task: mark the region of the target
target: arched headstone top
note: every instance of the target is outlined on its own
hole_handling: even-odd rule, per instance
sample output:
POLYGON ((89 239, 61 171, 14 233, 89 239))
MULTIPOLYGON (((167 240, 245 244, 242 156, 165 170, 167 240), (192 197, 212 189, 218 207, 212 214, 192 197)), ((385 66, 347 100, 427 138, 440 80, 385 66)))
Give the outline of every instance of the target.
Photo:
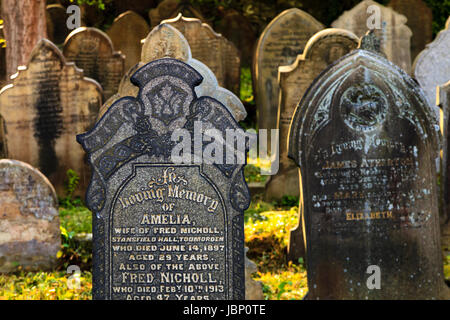
MULTIPOLYGON (((112 42, 108 35, 104 32, 99 29, 92 27, 87 27, 83 26, 78 28, 77 28, 70 33, 67 37, 64 42, 64 50, 68 50, 73 42, 79 37, 93 36, 100 39, 103 44, 109 49, 109 54, 119 54, 114 51, 114 47, 112 42)), ((86 49, 89 49, 89 42, 83 45, 86 46, 86 49)), ((91 45, 94 46, 94 44, 91 45)))
MULTIPOLYGON (((371 133, 389 124, 385 120, 389 112, 393 112, 415 126, 419 137, 423 140, 430 141, 433 147, 431 153, 437 152, 440 141, 439 126, 433 115, 422 90, 415 81, 411 78, 401 69, 380 55, 360 48, 339 60, 322 73, 320 77, 315 80, 299 103, 291 123, 289 142, 289 157, 301 164, 305 159, 304 151, 313 145, 313 140, 317 138, 320 130, 333 119, 339 119, 345 129, 358 136, 370 137, 371 133), (348 105, 347 109, 341 105, 348 105), (362 112, 359 116, 356 112, 362 112)), ((372 141, 366 139, 365 148, 370 148, 372 141)))
MULTIPOLYGON (((185 23, 195 24, 201 27, 204 31, 205 32, 212 37, 222 37, 221 33, 216 33, 209 24, 205 23, 203 23, 200 19, 196 18, 189 17, 185 17, 182 13, 178 13, 178 15, 174 18, 168 19, 161 21, 161 24, 176 24, 184 26, 185 23)), ((183 30, 182 33, 184 33, 183 30)))

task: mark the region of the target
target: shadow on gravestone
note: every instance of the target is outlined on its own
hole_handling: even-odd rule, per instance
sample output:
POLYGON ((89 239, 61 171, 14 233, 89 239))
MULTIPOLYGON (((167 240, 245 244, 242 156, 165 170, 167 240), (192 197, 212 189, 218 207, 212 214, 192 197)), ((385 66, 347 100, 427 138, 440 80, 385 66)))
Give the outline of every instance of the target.
MULTIPOLYGON (((197 97, 193 88, 201 83, 202 77, 193 68, 178 60, 167 58, 148 63, 133 74, 131 81, 140 88, 137 98, 125 96, 114 103, 91 131, 76 137, 87 153, 93 172, 86 198, 87 205, 93 212, 93 299, 244 299, 244 211, 249 205, 250 197, 243 173, 244 164, 237 163, 236 159, 243 156, 234 150, 235 140, 242 138, 243 131, 232 116, 221 103, 210 97, 197 97), (232 156, 235 164, 225 164, 225 151, 219 159, 211 159, 212 148, 218 156, 217 142, 206 139, 207 143, 191 149, 195 135, 211 135, 207 129, 215 129, 224 137, 226 130, 237 129, 235 138, 226 142, 225 148, 233 150, 232 156), (202 162, 180 164, 172 162, 172 153, 180 152, 180 141, 175 142, 171 138, 175 131, 182 134, 184 155, 210 156, 202 162), (139 272, 127 271, 127 266, 136 262, 133 258, 145 256, 147 260, 139 260, 139 272), (171 293, 160 291, 162 287, 168 288, 171 293), (145 292, 138 292, 143 285, 147 288, 145 292), (156 270, 152 270, 152 266, 159 266, 156 270)), ((244 150, 248 151, 249 145, 245 143, 244 150)))
POLYGON ((97 82, 84 76, 83 71, 79 69, 72 63, 67 63, 59 49, 53 43, 43 38, 33 50, 27 65, 18 67, 18 72, 10 78, 12 83, 2 88, 0 92, 0 114, 4 121, 3 128, 1 135, 6 145, 6 157, 23 161, 37 168, 48 177, 54 186, 59 196, 65 197, 66 193, 65 188, 66 172, 70 169, 74 170, 80 177, 79 187, 76 195, 82 195, 87 187, 90 174, 89 168, 85 160, 85 155, 80 145, 76 142, 75 135, 87 131, 94 123, 102 102, 101 87, 97 82))
MULTIPOLYGON (((296 107, 313 80, 329 65, 341 57, 355 49, 358 45, 359 39, 352 33, 346 30, 333 28, 319 31, 307 43, 303 54, 298 56, 292 65, 279 67, 279 84, 280 92, 278 116, 278 125, 280 141, 279 154, 280 164, 278 174, 271 176, 266 186, 265 196, 267 200, 281 199, 283 195, 300 196, 298 170, 297 166, 287 155, 287 143, 289 132, 289 126, 296 107)), ((296 262, 305 255, 302 225, 302 207, 299 205, 299 223, 290 233, 287 260, 296 262)))
POLYGON ((99 112, 98 118, 99 120, 109 107, 117 100, 121 97, 128 96, 136 96, 138 92, 138 88, 131 83, 130 79, 133 73, 145 64, 154 60, 166 57, 178 59, 192 66, 202 75, 203 79, 202 83, 194 89, 198 96, 211 96, 227 107, 237 121, 245 119, 247 113, 240 99, 227 89, 220 87, 216 78, 212 71, 205 65, 201 62, 192 58, 191 51, 187 41, 181 33, 175 28, 167 24, 160 24, 151 31, 144 40, 143 43, 140 62, 128 70, 122 79, 119 85, 118 92, 112 96, 106 101, 99 112))
POLYGON ((58 200, 54 188, 45 176, 35 168, 21 161, 6 159, 0 159, 0 206, 1 210, 0 231, 0 273, 16 272, 20 270, 27 271, 37 271, 52 270, 56 265, 56 255, 61 246, 58 200))
POLYGON ((275 129, 277 125, 277 115, 279 91, 277 78, 278 74, 278 67, 288 65, 293 63, 298 55, 302 53, 309 39, 316 33, 326 27, 313 17, 307 13, 297 8, 292 8, 282 12, 271 21, 260 36, 256 46, 255 54, 253 60, 253 81, 256 103, 258 110, 258 129, 275 129))
POLYGON ((400 67, 409 74, 411 73, 411 47, 410 43, 412 34, 411 30, 406 25, 407 19, 405 16, 398 13, 391 8, 386 7, 372 0, 363 0, 350 10, 343 13, 337 20, 332 23, 332 27, 345 29, 354 32, 358 37, 362 37, 368 30, 368 25, 375 21, 376 23, 376 14, 378 11, 373 9, 375 6, 379 11, 381 20, 380 25, 375 27, 380 29, 374 29, 380 38, 382 51, 384 52, 389 60, 400 67))
POLYGON ((442 257, 440 243, 435 162, 440 133, 422 90, 405 72, 375 52, 373 34, 362 39, 361 48, 342 58, 323 72, 308 89, 293 117, 289 139, 289 155, 300 167, 303 191, 305 232, 307 249, 308 299, 450 299, 448 287, 444 284, 442 257))
POLYGON ((450 188, 449 167, 449 159, 448 155, 449 149, 449 128, 450 96, 450 81, 447 83, 437 87, 437 105, 443 110, 443 120, 441 123, 441 130, 443 134, 443 154, 442 177, 441 179, 443 187, 443 209, 441 212, 441 228, 443 247, 450 251, 450 201, 449 192, 450 188))
POLYGON ((63 53, 68 61, 73 61, 79 68, 83 69, 85 75, 98 81, 102 87, 105 100, 117 92, 118 85, 125 71, 124 68, 125 58, 120 52, 116 52, 110 39, 106 33, 98 29, 90 27, 81 27, 72 31, 65 40, 63 48, 63 53))
POLYGON ((178 29, 184 36, 188 42, 191 49, 193 58, 197 59, 205 64, 212 70, 218 81, 219 85, 231 91, 236 95, 240 95, 240 53, 233 43, 214 31, 210 25, 202 22, 202 20, 194 18, 186 18, 181 13, 173 19, 162 20, 161 24, 168 24, 178 29))

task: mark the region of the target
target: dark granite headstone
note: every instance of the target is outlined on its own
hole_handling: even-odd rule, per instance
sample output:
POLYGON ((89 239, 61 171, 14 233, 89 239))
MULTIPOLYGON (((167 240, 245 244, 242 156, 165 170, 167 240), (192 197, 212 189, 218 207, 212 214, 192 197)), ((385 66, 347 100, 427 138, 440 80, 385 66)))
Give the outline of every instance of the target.
POLYGON ((450 297, 444 282, 439 233, 438 204, 435 162, 439 140, 438 127, 422 90, 405 72, 369 48, 363 47, 342 58, 328 68, 313 82, 297 108, 291 123, 289 142, 289 156, 299 164, 302 182, 305 230, 307 247, 308 299, 440 299, 450 297), (378 274, 380 287, 376 288, 378 274))
MULTIPOLYGON (((86 196, 86 204, 94 212, 93 229, 94 242, 93 257, 93 299, 137 299, 141 300, 172 299, 244 299, 244 250, 243 211, 248 207, 250 198, 243 174, 243 164, 198 163, 176 164, 171 159, 172 150, 178 143, 170 140, 174 130, 183 129, 191 135, 186 138, 198 156, 199 152, 194 145, 194 128, 201 124, 201 132, 206 135, 206 129, 216 129, 225 137, 226 130, 235 129, 239 140, 244 134, 233 117, 221 103, 210 97, 197 97, 193 89, 201 83, 202 78, 196 70, 179 60, 165 58, 150 62, 135 72, 131 80, 139 89, 138 97, 123 97, 114 103, 91 131, 77 137, 88 154, 88 158, 93 170, 92 180, 86 196)), ((205 153, 215 142, 208 142, 202 146, 205 153)), ((236 142, 227 140, 227 148, 236 142)))

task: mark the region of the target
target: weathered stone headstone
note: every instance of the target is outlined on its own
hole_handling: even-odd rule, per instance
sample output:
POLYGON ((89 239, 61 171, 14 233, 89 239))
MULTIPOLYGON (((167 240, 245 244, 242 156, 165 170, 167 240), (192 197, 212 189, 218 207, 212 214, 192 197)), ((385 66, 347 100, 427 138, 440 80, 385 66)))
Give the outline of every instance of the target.
POLYGON ((111 26, 107 31, 107 34, 110 38, 115 49, 121 51, 121 53, 125 55, 125 70, 128 70, 140 61, 141 49, 141 40, 145 38, 150 31, 150 29, 145 19, 138 14, 132 11, 128 11, 123 13, 116 18, 111 26))
POLYGON ((203 79, 202 83, 194 89, 198 96, 211 96, 226 106, 237 121, 243 120, 247 114, 245 108, 239 98, 227 89, 220 87, 215 76, 209 68, 201 62, 192 58, 190 48, 187 41, 181 33, 175 28, 167 24, 161 24, 152 30, 144 40, 141 55, 141 61, 129 70, 122 79, 119 85, 118 92, 112 96, 105 102, 100 111, 98 118, 101 118, 108 108, 118 99, 125 96, 131 96, 136 97, 138 92, 138 87, 132 84, 130 80, 133 73, 145 64, 154 60, 166 57, 174 58, 185 62, 193 67, 202 75, 203 79))
POLYGON ((56 44, 62 44, 65 40, 70 31, 67 27, 67 19, 69 18, 69 14, 67 14, 65 7, 59 4, 49 4, 46 8, 48 14, 51 21, 51 27, 48 33, 49 40, 56 44))
POLYGON ((164 20, 176 17, 180 13, 186 17, 191 17, 199 19, 202 21, 205 21, 205 19, 199 11, 190 5, 188 1, 172 0, 162 0, 157 7, 149 11, 149 17, 151 24, 152 29, 159 24, 164 20))
POLYGON ((409 74, 411 71, 411 41, 412 31, 406 26, 407 19, 405 16, 398 13, 392 9, 381 5, 373 0, 363 0, 352 9, 343 13, 337 20, 332 23, 332 27, 345 29, 354 32, 358 37, 362 37, 368 30, 368 23, 377 22, 376 11, 371 10, 372 6, 378 7, 380 14, 380 29, 376 29, 377 34, 381 40, 381 46, 382 50, 386 55, 389 60, 399 66, 409 74))
POLYGON ((56 264, 56 255, 61 245, 58 205, 58 200, 54 188, 44 175, 36 169, 26 163, 16 160, 0 159, 0 272, 4 273, 17 271, 19 266, 26 271, 32 271, 51 270, 56 264))
POLYGON ((227 39, 233 42, 236 47, 239 48, 241 55, 241 63, 250 66, 252 62, 254 50, 254 46, 256 45, 257 35, 250 21, 235 9, 228 9, 223 12, 223 15, 215 27, 217 31, 223 35, 227 39))
MULTIPOLYGON (((94 172, 85 202, 94 214, 93 226, 94 236, 93 299, 141 299, 145 300, 168 299, 244 299, 244 254, 243 211, 248 207, 250 198, 243 174, 243 164, 236 164, 236 157, 246 156, 235 152, 231 154, 234 164, 224 163, 226 151, 221 157, 214 147, 216 159, 209 163, 198 161, 181 164, 173 162, 172 153, 185 157, 193 152, 195 156, 205 155, 217 142, 206 141, 200 146, 192 139, 207 134, 208 129, 217 130, 224 138, 226 130, 238 130, 232 140, 226 140, 226 149, 234 145, 237 139, 245 138, 238 124, 222 104, 210 97, 197 97, 194 89, 203 79, 192 67, 178 60, 166 58, 148 63, 133 74, 131 81, 139 86, 139 97, 125 97, 115 102, 91 131, 77 137, 87 153, 94 172), (180 155, 179 142, 172 141, 171 136, 175 131, 183 135, 183 145, 189 144, 180 155)), ((242 145, 248 151, 248 145, 242 145)))
POLYGON ((448 157, 450 139, 449 138, 449 131, 450 109, 450 81, 447 83, 437 87, 437 98, 436 105, 442 109, 443 117, 441 124, 441 129, 443 136, 443 150, 442 169, 441 173, 442 177, 441 181, 443 181, 443 190, 444 210, 442 210, 441 225, 446 224, 446 223, 450 224, 450 197, 449 193, 450 187, 450 182, 449 171, 450 167, 449 156, 448 157))
POLYGON ((414 62, 413 69, 413 75, 425 92, 429 103, 435 112, 438 121, 440 117, 440 109, 436 105, 436 87, 443 84, 450 80, 450 61, 449 57, 450 47, 450 29, 447 28, 439 32, 434 41, 432 42, 419 54, 414 62))
MULTIPOLYGON (((290 123, 296 107, 308 88, 316 77, 329 65, 335 61, 356 48, 359 40, 354 34, 346 30, 340 29, 325 29, 314 35, 308 42, 302 55, 299 55, 293 64, 289 66, 281 66, 279 69, 279 82, 280 94, 278 116, 278 125, 280 141, 279 150, 279 170, 277 174, 272 176, 266 186, 266 195, 267 200, 280 199, 285 195, 294 196, 299 196, 299 186, 298 167, 288 156, 287 143, 290 123)), ((291 231, 288 252, 288 259, 297 262, 298 258, 304 256, 304 243, 302 233, 301 214, 298 226, 291 231)))
POLYGON ((397 12, 405 16, 407 19, 406 25, 412 30, 411 45, 411 58, 414 62, 415 57, 423 50, 428 43, 432 41, 433 37, 432 28, 433 16, 432 11, 423 0, 391 0, 388 5, 390 7, 397 12))
POLYGON ((344 57, 321 73, 308 90, 293 117, 289 139, 289 156, 299 164, 301 173, 307 253, 306 260, 308 276, 308 299, 442 299, 450 297, 448 288, 444 283, 442 257, 440 245, 437 188, 434 162, 439 141, 438 127, 421 88, 404 71, 376 53, 373 47, 365 47, 371 42, 364 38, 362 48, 344 57))
POLYGON ((259 129, 275 129, 277 125, 278 96, 279 92, 277 76, 278 76, 278 67, 288 65, 295 61, 297 55, 302 54, 308 40, 317 32, 325 28, 323 25, 307 13, 297 8, 293 8, 284 11, 272 20, 262 33, 258 41, 255 54, 253 67, 256 104, 258 107, 258 121, 259 129))
POLYGON ((252 274, 257 272, 257 268, 256 264, 247 257, 248 247, 245 247, 245 300, 264 300, 264 294, 263 296, 262 286, 261 282, 252 279, 252 274))
POLYGON ((186 18, 180 14, 175 18, 161 21, 178 29, 184 36, 188 42, 192 53, 192 57, 204 63, 212 70, 218 81, 220 86, 232 91, 234 94, 239 95, 240 81, 240 56, 239 52, 233 43, 214 31, 209 25, 196 18, 186 18))
POLYGON ((119 52, 114 51, 114 47, 108 35, 98 29, 90 27, 80 27, 71 32, 65 41, 63 51, 64 55, 68 61, 73 61, 79 68, 83 69, 85 75, 98 81, 101 85, 103 89, 104 98, 107 99, 116 92, 120 81, 124 73, 124 63, 125 57, 119 52))
POLYGON ((94 124, 99 109, 102 103, 100 85, 92 79, 84 78, 83 72, 75 67, 73 63, 67 63, 59 49, 50 41, 43 39, 36 46, 32 52, 27 67, 18 67, 18 73, 12 76, 12 83, 4 87, 0 92, 0 114, 3 118, 6 127, 3 133, 6 143, 7 157, 23 161, 37 168, 49 178, 60 196, 65 196, 65 185, 66 173, 68 169, 74 170, 80 177, 80 183, 79 194, 83 194, 89 180, 90 173, 88 165, 84 159, 85 155, 80 145, 76 142, 75 135, 89 129, 94 124))

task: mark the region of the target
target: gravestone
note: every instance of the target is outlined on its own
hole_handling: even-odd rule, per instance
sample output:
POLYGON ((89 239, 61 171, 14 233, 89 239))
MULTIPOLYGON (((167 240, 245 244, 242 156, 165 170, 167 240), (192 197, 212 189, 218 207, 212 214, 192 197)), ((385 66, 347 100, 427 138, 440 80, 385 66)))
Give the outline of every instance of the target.
POLYGON ((141 0, 137 1, 121 0, 115 0, 113 3, 116 11, 116 15, 119 14, 123 13, 127 11, 131 11, 135 12, 143 17, 147 16, 147 15, 149 8, 153 8, 158 4, 158 0, 141 0))
POLYGON ((449 138, 449 130, 450 108, 450 81, 437 87, 437 105, 441 108, 443 115, 443 119, 441 123, 441 128, 443 135, 443 147, 442 172, 443 190, 444 210, 442 210, 441 220, 441 225, 450 224, 450 198, 449 191, 450 189, 449 166, 450 165, 448 156, 450 139, 449 138))
POLYGON ((175 28, 167 24, 161 24, 152 30, 144 40, 141 55, 141 61, 129 70, 122 79, 119 85, 118 92, 112 96, 105 102, 100 111, 98 118, 101 118, 108 108, 118 99, 125 96, 131 96, 136 97, 139 89, 129 81, 133 73, 145 64, 154 60, 166 57, 177 59, 187 63, 193 67, 202 75, 203 79, 202 83, 194 89, 198 96, 211 96, 226 106, 237 121, 243 120, 247 114, 245 108, 239 98, 227 89, 220 87, 215 76, 209 68, 201 62, 193 58, 187 41, 181 33, 175 28))
POLYGON ((18 73, 12 76, 12 83, 4 87, 0 92, 0 113, 3 118, 5 126, 2 135, 6 141, 7 157, 25 162, 37 168, 48 177, 61 197, 65 196, 65 183, 67 170, 72 169, 81 177, 77 195, 83 194, 89 180, 90 170, 84 158, 84 152, 75 139, 75 135, 89 129, 94 123, 101 104, 101 86, 92 79, 84 78, 83 71, 75 67, 73 63, 67 63, 59 49, 50 41, 43 39, 36 45, 31 54, 27 66, 18 68, 18 73))
POLYGON ((149 18, 151 23, 151 27, 154 28, 164 20, 176 17, 180 12, 183 16, 196 18, 202 21, 206 21, 205 20, 200 11, 191 6, 188 1, 172 0, 164 0, 159 3, 157 7, 149 11, 149 18))
POLYGON ((125 55, 125 70, 129 70, 133 66, 140 61, 141 47, 141 40, 145 38, 150 31, 149 27, 145 19, 138 14, 132 11, 128 11, 123 13, 116 18, 111 26, 107 31, 107 34, 110 38, 115 49, 121 51, 121 53, 125 55))
MULTIPOLYGON (((356 48, 359 40, 354 34, 346 30, 333 28, 323 30, 314 35, 308 42, 302 55, 299 55, 293 64, 288 66, 281 66, 279 69, 279 82, 280 94, 278 116, 278 124, 277 128, 280 130, 279 163, 279 170, 277 174, 272 176, 267 184, 265 193, 267 200, 281 199, 284 195, 293 196, 300 196, 299 191, 299 181, 297 165, 288 157, 287 143, 290 123, 296 107, 312 82, 326 67, 338 59, 356 48)), ((295 262, 304 255, 304 244, 302 232, 301 215, 300 209, 299 225, 291 231, 288 249, 288 259, 295 262)))
POLYGON ((16 272, 20 266, 23 271, 39 271, 50 270, 56 266, 56 255, 61 245, 58 205, 58 200, 54 188, 44 175, 36 169, 21 161, 6 159, 0 159, 0 273, 16 272))
POLYGON ((425 92, 429 103, 435 112, 438 120, 440 119, 440 110, 436 105, 436 87, 445 83, 450 80, 450 61, 449 57, 450 47, 450 30, 447 28, 438 33, 436 37, 417 57, 413 65, 413 75, 425 92))
POLYGON ((184 36, 188 42, 192 53, 192 57, 206 64, 212 71, 216 77, 220 86, 231 91, 238 96, 240 92, 240 56, 239 52, 233 43, 214 31, 209 25, 196 18, 186 18, 180 14, 175 18, 161 21, 178 29, 184 36))
POLYGON ((372 34, 362 39, 361 49, 354 51, 326 69, 312 84, 303 98, 292 119, 289 141, 289 155, 299 166, 301 176, 307 253, 306 260, 309 292, 306 299, 439 299, 450 298, 448 287, 444 283, 440 240, 435 160, 439 138, 439 130, 422 90, 404 71, 378 54, 373 44, 375 40, 372 34))
POLYGON ((376 12, 370 10, 376 6, 380 13, 380 29, 376 29, 377 35, 380 37, 382 50, 386 55, 389 60, 399 66, 409 74, 411 71, 411 39, 412 33, 406 24, 407 18, 390 8, 383 6, 372 0, 363 0, 352 9, 343 13, 337 20, 332 23, 332 27, 346 29, 361 37, 368 31, 368 24, 372 23, 376 21, 376 12))
POLYGON ((51 25, 50 29, 48 33, 49 40, 56 44, 62 44, 65 40, 70 31, 67 27, 67 20, 70 15, 66 12, 66 8, 59 4, 49 4, 46 8, 48 14, 51 21, 51 25))
POLYGON ((391 0, 388 5, 390 7, 398 13, 404 15, 407 19, 406 25, 409 27, 412 32, 411 43, 411 58, 414 62, 415 57, 424 49, 426 45, 432 41, 433 37, 432 28, 433 16, 432 11, 423 0, 391 0))
POLYGON ((124 73, 124 63, 125 57, 119 52, 114 51, 114 48, 110 38, 105 33, 98 29, 90 27, 80 27, 71 32, 64 42, 63 53, 67 60, 75 62, 76 66, 83 69, 85 75, 99 82, 103 89, 104 98, 107 99, 116 92, 120 81, 124 73))
POLYGON ((93 299, 134 299, 145 300, 168 299, 244 299, 244 245, 243 212, 249 205, 250 197, 243 173, 245 153, 248 148, 243 131, 223 105, 211 97, 197 97, 194 89, 202 80, 200 74, 183 62, 168 57, 148 63, 133 74, 131 81, 140 87, 138 97, 125 97, 115 102, 91 131, 77 137, 87 153, 93 172, 86 199, 87 206, 93 211, 93 299), (238 130, 232 139, 225 142, 227 150, 237 142, 242 145, 244 152, 224 152, 220 155, 217 143, 204 137, 205 145, 191 140, 208 133, 208 129, 215 130, 225 138, 225 130, 238 130), (191 154, 193 149, 196 161, 174 162, 173 154, 185 158, 191 154), (178 136, 182 133, 183 149, 179 147, 180 142, 170 139, 174 132, 178 136), (198 161, 197 157, 206 156, 214 144, 215 159, 208 157, 198 161), (225 156, 235 164, 224 163, 225 156), (236 157, 242 159, 238 164, 236 157))
POLYGON ((258 116, 258 121, 259 129, 275 129, 277 125, 278 96, 279 92, 278 83, 278 67, 288 65, 295 61, 297 55, 302 54, 308 40, 317 32, 325 28, 323 25, 307 13, 297 8, 293 8, 284 11, 272 20, 262 33, 257 43, 253 65, 253 80, 258 116))
POLYGON ((240 49, 241 57, 241 63, 247 66, 251 66, 255 44, 256 46, 257 35, 251 22, 244 16, 235 9, 225 9, 220 19, 216 26, 216 30, 227 39, 234 43, 235 47, 240 49))

